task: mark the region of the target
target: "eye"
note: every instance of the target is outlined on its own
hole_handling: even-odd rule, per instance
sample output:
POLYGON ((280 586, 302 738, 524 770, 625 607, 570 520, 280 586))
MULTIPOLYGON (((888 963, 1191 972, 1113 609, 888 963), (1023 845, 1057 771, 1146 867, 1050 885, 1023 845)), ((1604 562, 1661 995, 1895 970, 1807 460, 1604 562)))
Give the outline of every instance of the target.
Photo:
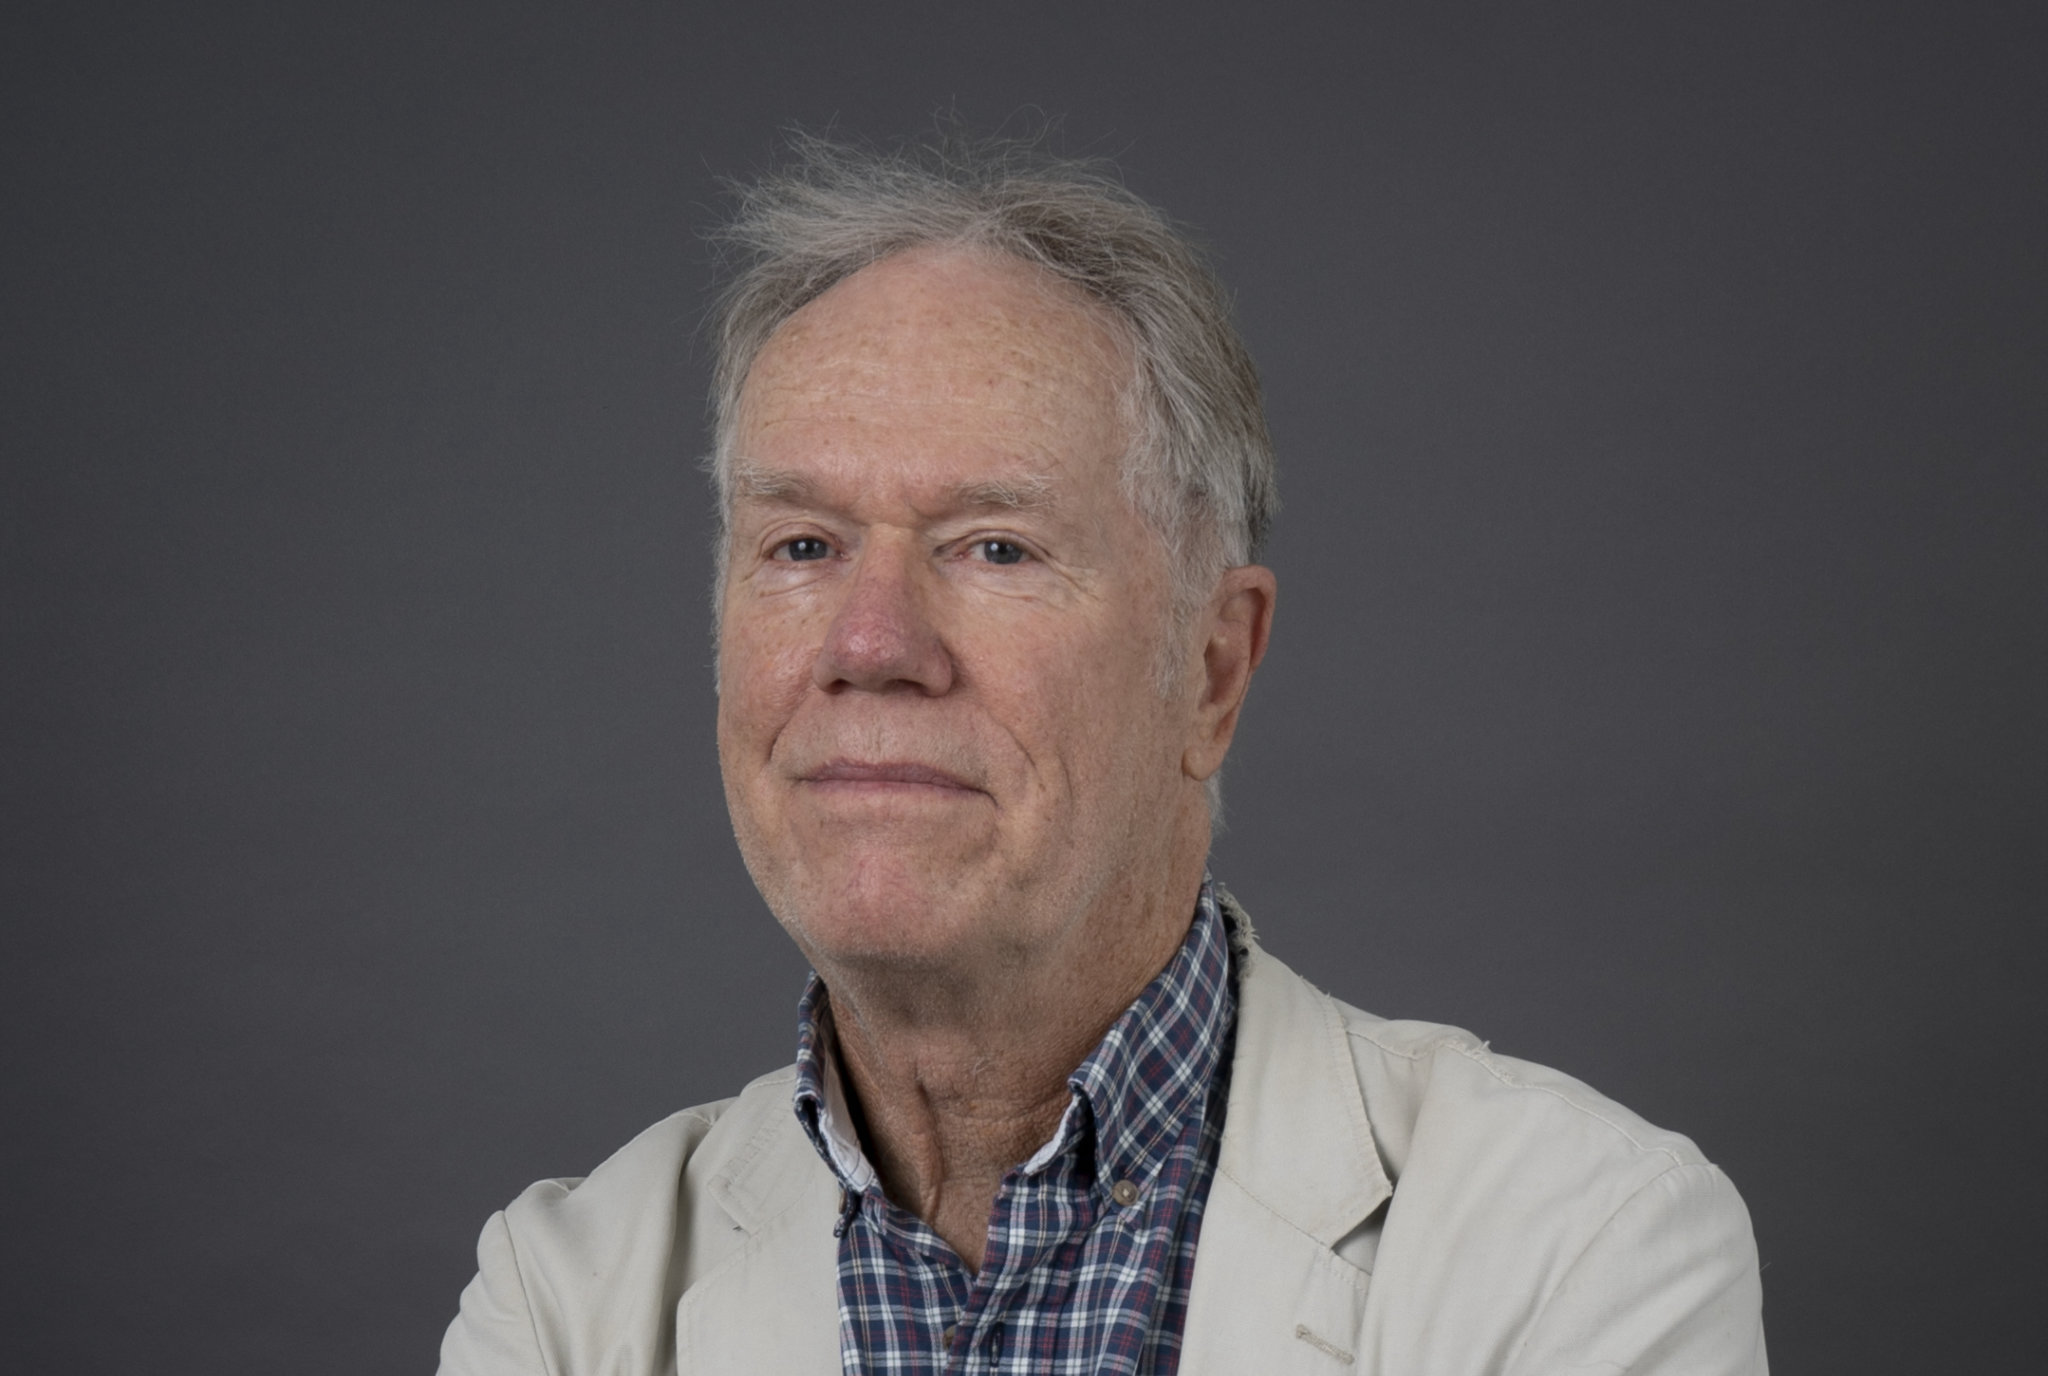
POLYGON ((1021 545, 1009 540, 992 538, 975 541, 973 548, 986 562, 999 565, 1013 565, 1021 562, 1028 556, 1021 545))
POLYGON ((812 561, 828 558, 831 553, 831 547, 824 539, 814 536, 802 536, 785 541, 778 546, 775 552, 778 557, 794 562, 812 561))

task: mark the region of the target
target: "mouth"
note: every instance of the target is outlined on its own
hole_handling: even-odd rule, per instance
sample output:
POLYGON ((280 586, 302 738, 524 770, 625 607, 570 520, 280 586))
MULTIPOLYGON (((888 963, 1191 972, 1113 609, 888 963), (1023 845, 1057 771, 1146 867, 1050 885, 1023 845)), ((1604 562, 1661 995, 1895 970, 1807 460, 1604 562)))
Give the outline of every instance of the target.
POLYGON ((958 776, 931 765, 907 761, 883 761, 875 762, 834 759, 798 776, 801 782, 835 791, 885 793, 947 793, 960 795, 977 794, 983 791, 958 776))

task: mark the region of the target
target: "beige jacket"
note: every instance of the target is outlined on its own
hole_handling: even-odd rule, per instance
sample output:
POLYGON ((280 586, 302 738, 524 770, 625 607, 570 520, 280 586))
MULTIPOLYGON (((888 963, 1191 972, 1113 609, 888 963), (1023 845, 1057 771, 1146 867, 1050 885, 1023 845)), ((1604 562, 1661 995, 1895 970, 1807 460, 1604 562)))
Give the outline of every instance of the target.
MULTIPOLYGON (((1254 945, 1246 954, 1226 1128, 1199 1245, 1180 1370, 1187 1376, 1555 1376, 1559 1373, 1765 1374, 1758 1265, 1747 1213, 1731 1184, 1685 1137, 1657 1129, 1568 1076, 1499 1055, 1457 1028, 1378 1019, 1325 996, 1254 945)), ((479 1267, 441 1349, 442 1376, 647 1376, 669 1373, 837 1373, 835 1184, 791 1112, 793 1068, 755 1080, 735 1099, 678 1113, 643 1133, 585 1179, 538 1182, 488 1222, 479 1242, 479 1267)))

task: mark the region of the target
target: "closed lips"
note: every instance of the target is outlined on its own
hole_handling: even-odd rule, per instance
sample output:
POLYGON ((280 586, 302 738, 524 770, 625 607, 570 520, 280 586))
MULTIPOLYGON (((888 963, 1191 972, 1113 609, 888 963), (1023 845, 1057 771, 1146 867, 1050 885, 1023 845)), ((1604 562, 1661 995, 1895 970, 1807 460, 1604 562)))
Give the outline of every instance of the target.
POLYGON ((970 791, 979 791, 958 777, 932 766, 907 762, 864 763, 845 761, 834 761, 802 776, 809 783, 862 783, 916 785, 970 791))

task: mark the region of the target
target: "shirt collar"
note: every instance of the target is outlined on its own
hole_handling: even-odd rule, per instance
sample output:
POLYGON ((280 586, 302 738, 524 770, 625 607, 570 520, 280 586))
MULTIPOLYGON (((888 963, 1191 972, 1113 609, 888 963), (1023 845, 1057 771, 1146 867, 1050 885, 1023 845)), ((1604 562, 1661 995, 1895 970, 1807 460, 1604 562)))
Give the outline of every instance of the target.
POLYGON ((797 1116, 813 1144, 844 1188, 860 1194, 877 1178, 860 1145, 837 1056, 832 1012, 823 981, 813 972, 799 1006, 800 1026, 795 1103, 797 1116))
MULTIPOLYGON (((1045 1168, 1092 1135, 1097 1172, 1111 1179, 1143 1183, 1155 1173, 1192 1115, 1198 1114, 1221 1065, 1235 1012, 1229 935, 1212 879, 1205 876, 1187 935, 1174 956, 1067 1079, 1073 1097, 1055 1133, 1020 1169, 1029 1175, 1045 1168)), ((794 1108, 806 1134, 844 1189, 862 1194, 877 1178, 858 1141, 837 1057, 828 990, 814 972, 799 1005, 800 1021, 794 1108)))

